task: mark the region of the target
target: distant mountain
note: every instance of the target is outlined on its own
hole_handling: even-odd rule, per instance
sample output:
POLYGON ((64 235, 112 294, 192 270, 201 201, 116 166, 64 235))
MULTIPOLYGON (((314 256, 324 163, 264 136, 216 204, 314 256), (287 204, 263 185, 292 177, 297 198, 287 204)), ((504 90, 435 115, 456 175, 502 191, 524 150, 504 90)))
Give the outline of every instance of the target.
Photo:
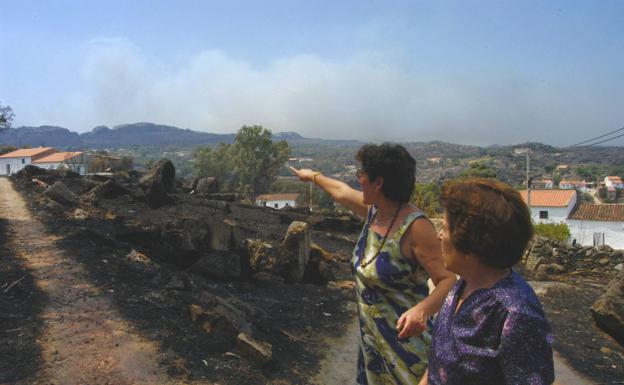
POLYGON ((106 148, 112 149, 135 145, 144 146, 166 146, 170 145, 181 146, 208 145, 215 145, 221 142, 230 143, 234 141, 235 134, 216 134, 193 131, 189 129, 183 129, 171 126, 148 123, 137 123, 116 126, 111 129, 106 126, 100 126, 96 127, 90 132, 79 135, 88 148, 97 148, 101 149, 106 148))
POLYGON ((72 132, 65 128, 54 126, 41 126, 39 127, 25 127, 13 128, 0 132, 0 145, 7 145, 18 147, 29 146, 33 147, 44 146, 54 147, 60 149, 79 149, 83 147, 83 142, 79 134, 72 132))

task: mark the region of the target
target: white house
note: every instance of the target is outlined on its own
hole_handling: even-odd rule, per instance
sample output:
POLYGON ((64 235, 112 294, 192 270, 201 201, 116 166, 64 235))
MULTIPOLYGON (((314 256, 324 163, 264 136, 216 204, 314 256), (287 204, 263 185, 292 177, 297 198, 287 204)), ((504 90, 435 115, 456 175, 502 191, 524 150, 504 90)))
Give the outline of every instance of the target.
POLYGON ((550 179, 543 179, 541 180, 536 180, 532 181, 532 188, 537 189, 552 189, 554 185, 552 180, 550 179))
POLYGON ((619 176, 606 176, 604 180, 606 187, 612 187, 618 189, 624 189, 624 184, 619 176))
POLYGON ((558 186, 562 189, 577 189, 581 191, 582 192, 588 192, 588 183, 584 181, 572 180, 561 180, 558 186))
POLYGON ((21 149, 1 155, 0 156, 0 175, 4 175, 9 176, 15 174, 26 166, 37 160, 56 152, 55 148, 49 147, 38 147, 40 148, 21 149))
POLYGON ((57 152, 31 162, 32 164, 38 167, 46 169, 57 169, 66 168, 83 175, 85 174, 85 170, 84 157, 82 152, 57 152))
MULTIPOLYGON (((554 223, 565 222, 571 212, 575 206, 577 201, 577 194, 576 190, 530 190, 530 207, 532 220, 536 223, 554 223)), ((528 204, 528 195, 527 190, 522 190, 520 193, 524 201, 528 204)))
POLYGON ((256 197, 256 205, 261 206, 267 206, 276 209, 280 209, 288 206, 291 207, 296 207, 296 200, 300 194, 264 194, 256 197))
POLYGON ((624 249, 624 204, 590 204, 584 203, 580 205, 571 213, 566 222, 570 229, 572 239, 584 246, 597 246, 603 244, 608 245, 616 249, 624 249))

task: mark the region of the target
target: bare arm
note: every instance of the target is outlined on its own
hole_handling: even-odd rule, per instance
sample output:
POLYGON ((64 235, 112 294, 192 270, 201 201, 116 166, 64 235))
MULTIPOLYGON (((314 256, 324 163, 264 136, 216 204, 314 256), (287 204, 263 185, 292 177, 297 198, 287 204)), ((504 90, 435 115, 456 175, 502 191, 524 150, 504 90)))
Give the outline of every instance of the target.
POLYGON ((363 201, 363 196, 362 192, 355 189, 343 182, 323 175, 319 172, 308 169, 297 169, 289 165, 290 170, 302 181, 309 182, 313 182, 326 192, 337 202, 347 207, 353 211, 358 215, 362 217, 366 217, 368 210, 368 206, 363 201))
POLYGON ((456 276, 445 268, 441 251, 441 246, 433 226, 428 220, 416 220, 412 224, 409 230, 411 239, 411 251, 419 263, 427 272, 433 281, 435 288, 427 297, 410 309, 401 315, 397 323, 400 338, 418 335, 424 331, 426 327, 426 320, 434 314, 438 312, 448 293, 456 281, 456 276))
POLYGON ((428 368, 423 375, 421 379, 418 384, 419 385, 428 385, 428 368))

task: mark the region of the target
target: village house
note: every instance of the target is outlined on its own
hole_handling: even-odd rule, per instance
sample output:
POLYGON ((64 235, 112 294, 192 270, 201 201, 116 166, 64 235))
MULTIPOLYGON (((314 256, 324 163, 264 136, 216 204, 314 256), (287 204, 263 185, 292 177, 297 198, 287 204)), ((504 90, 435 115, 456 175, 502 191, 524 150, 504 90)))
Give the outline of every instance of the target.
POLYGON ((606 176, 604 179, 605 184, 607 188, 612 187, 616 189, 624 189, 624 185, 621 178, 618 176, 606 176))
POLYGON ((270 207, 276 209, 281 209, 285 207, 296 207, 296 201, 299 195, 300 194, 264 194, 256 197, 256 205, 261 206, 265 206, 270 207))
POLYGON ((588 183, 584 181, 572 180, 561 180, 559 184, 559 188, 564 189, 576 189, 582 192, 588 192, 589 188, 588 187, 588 183))
POLYGON ((532 181, 532 188, 537 189, 552 189, 554 185, 553 181, 550 179, 541 179, 543 180, 538 180, 532 181))
MULTIPOLYGON (((571 212, 577 203, 577 194, 576 190, 530 190, 530 207, 532 220, 536 223, 556 223, 565 222, 571 212)), ((523 189, 520 193, 524 201, 528 204, 528 191, 523 189)))
POLYGON ((68 169, 81 175, 85 175, 85 166, 84 157, 82 152, 57 152, 33 161, 32 164, 38 167, 51 170, 52 169, 68 169))
POLYGON ((52 154, 57 151, 52 147, 37 147, 39 148, 21 149, 0 155, 0 175, 10 176, 18 172, 26 166, 34 162, 35 161, 52 154))
POLYGON ((584 246, 598 246, 604 244, 608 245, 616 249, 624 249, 624 204, 594 204, 582 203, 570 214, 566 222, 569 227, 572 239, 584 246))

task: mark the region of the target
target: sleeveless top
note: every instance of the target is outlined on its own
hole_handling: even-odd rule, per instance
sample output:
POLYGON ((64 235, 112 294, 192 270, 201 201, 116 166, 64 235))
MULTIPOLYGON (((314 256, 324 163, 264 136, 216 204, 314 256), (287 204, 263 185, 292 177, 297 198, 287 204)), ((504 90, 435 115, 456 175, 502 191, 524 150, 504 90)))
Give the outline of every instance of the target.
POLYGON ((428 320, 426 330, 419 336, 399 340, 396 326, 399 316, 426 297, 430 291, 427 284, 428 275, 415 259, 403 257, 400 248, 401 238, 414 220, 425 217, 420 210, 409 214, 397 230, 387 240, 376 259, 365 267, 361 266, 363 260, 369 261, 377 251, 383 237, 370 229, 372 218, 377 208, 370 207, 367 219, 353 252, 351 266, 355 277, 361 339, 361 343, 358 361, 358 384, 376 385, 417 384, 427 367, 428 350, 431 340, 432 319, 428 320))

